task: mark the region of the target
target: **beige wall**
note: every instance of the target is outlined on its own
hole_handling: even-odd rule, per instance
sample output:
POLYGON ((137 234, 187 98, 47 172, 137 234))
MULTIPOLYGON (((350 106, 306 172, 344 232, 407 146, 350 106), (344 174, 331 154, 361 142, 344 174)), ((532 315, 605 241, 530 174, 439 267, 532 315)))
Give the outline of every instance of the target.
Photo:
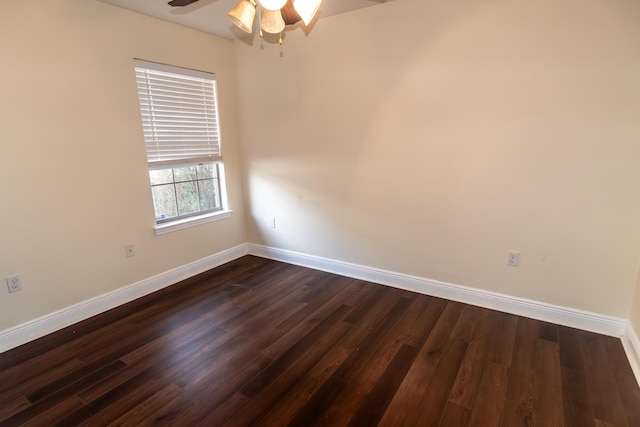
POLYGON ((634 296, 633 301, 629 317, 629 320, 634 329, 636 334, 640 333, 640 269, 638 273, 637 283, 634 296))
POLYGON ((399 0, 363 10, 319 21, 311 32, 287 32, 283 48, 267 42, 236 42, 238 63, 243 147, 247 176, 248 226, 250 242, 366 265, 622 318, 629 316, 640 256, 640 62, 640 3, 633 0, 575 0, 447 2, 399 0), (506 267, 506 251, 520 250, 520 267, 506 267), (277 229, 268 228, 269 217, 277 218, 277 229))
POLYGON ((24 291, 13 294, 0 291, 0 330, 13 326, 208 256, 246 241, 240 180, 236 83, 233 43, 94 1, 54 0, 31 0, 8 3, 0 15, 0 180, 2 184, 0 214, 0 278, 13 274, 22 274, 24 291), (215 72, 218 80, 223 143, 231 207, 234 211, 232 218, 160 236, 153 234, 154 217, 147 172, 133 68, 133 57, 215 72), (124 254, 124 244, 135 244, 136 256, 128 260, 124 254))
POLYGON ((515 2, 483 1, 471 3, 398 0, 357 12, 321 20, 311 32, 287 31, 284 47, 261 41, 233 43, 93 1, 33 0, 13 3, 0 16, 0 181, 2 185, 0 215, 0 278, 21 273, 25 289, 17 294, 0 293, 0 331, 245 242, 239 141, 242 136, 249 241, 605 314, 629 318, 640 331, 640 290, 631 310, 640 254, 640 143, 640 49, 640 3, 632 0, 515 2), (131 61, 134 57, 217 72, 224 145, 232 218, 156 237, 131 61), (504 266, 508 248, 521 251, 521 265, 516 269, 504 266), (123 245, 134 243, 137 256, 127 260, 123 245), (277 229, 268 228, 269 217, 277 217, 277 229))

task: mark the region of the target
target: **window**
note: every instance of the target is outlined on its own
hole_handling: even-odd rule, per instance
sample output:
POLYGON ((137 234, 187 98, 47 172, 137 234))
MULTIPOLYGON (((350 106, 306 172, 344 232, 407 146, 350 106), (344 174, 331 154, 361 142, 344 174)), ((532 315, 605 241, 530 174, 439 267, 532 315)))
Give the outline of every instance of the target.
POLYGON ((200 219, 205 215, 209 216, 226 210, 224 193, 224 171, 222 161, 216 91, 216 82, 214 74, 139 60, 135 60, 135 68, 151 187, 157 225, 191 219, 200 219))
POLYGON ((156 217, 157 222, 163 222, 169 219, 189 216, 203 212, 221 210, 222 206, 220 194, 220 185, 218 164, 212 163, 203 163, 196 165, 181 166, 171 168, 153 169, 149 170, 156 217))

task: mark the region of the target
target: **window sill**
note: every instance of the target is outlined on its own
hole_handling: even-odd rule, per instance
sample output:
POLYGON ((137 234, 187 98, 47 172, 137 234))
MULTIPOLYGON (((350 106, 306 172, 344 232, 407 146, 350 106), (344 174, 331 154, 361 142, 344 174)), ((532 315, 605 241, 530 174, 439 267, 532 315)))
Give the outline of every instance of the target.
POLYGON ((154 228, 155 235, 160 235, 179 230, 226 218, 230 217, 233 211, 229 210, 224 210, 206 214, 168 222, 156 225, 154 228))

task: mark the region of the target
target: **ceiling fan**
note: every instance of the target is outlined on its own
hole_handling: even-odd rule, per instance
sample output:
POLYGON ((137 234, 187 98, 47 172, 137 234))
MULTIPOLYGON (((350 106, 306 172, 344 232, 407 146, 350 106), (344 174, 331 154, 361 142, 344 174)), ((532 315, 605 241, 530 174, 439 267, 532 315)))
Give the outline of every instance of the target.
MULTIPOLYGON (((279 43, 282 44, 282 35, 285 27, 303 21, 304 25, 308 26, 313 19, 320 7, 322 0, 239 0, 239 3, 227 14, 232 23, 245 32, 251 34, 254 26, 254 22, 257 14, 259 34, 262 38, 264 32, 273 34, 280 34, 279 43)), ((173 7, 181 7, 190 5, 200 0, 172 0, 167 3, 173 7)), ((369 0, 373 2, 383 3, 389 0, 369 0)))
MULTIPOLYGON (((292 25, 302 20, 307 26, 316 13, 322 1, 323 0, 240 0, 237 6, 228 14, 230 19, 234 24, 247 33, 251 33, 256 9, 258 5, 262 8, 260 23, 260 29, 270 33, 276 34, 282 32, 285 25, 292 25)), ((197 0, 172 0, 167 3, 173 7, 184 7, 199 1, 197 0)))

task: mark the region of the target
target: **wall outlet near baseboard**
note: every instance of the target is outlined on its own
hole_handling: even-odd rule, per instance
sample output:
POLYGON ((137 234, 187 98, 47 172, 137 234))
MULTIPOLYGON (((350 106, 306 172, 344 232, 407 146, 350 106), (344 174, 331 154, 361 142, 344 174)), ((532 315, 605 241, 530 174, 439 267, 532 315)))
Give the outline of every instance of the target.
POLYGON ((519 252, 517 251, 508 251, 507 254, 507 266, 517 267, 518 266, 519 258, 519 252))
POLYGON ((22 284, 20 275, 12 275, 14 276, 10 276, 6 277, 6 281, 8 289, 10 293, 16 292, 22 290, 22 284))

